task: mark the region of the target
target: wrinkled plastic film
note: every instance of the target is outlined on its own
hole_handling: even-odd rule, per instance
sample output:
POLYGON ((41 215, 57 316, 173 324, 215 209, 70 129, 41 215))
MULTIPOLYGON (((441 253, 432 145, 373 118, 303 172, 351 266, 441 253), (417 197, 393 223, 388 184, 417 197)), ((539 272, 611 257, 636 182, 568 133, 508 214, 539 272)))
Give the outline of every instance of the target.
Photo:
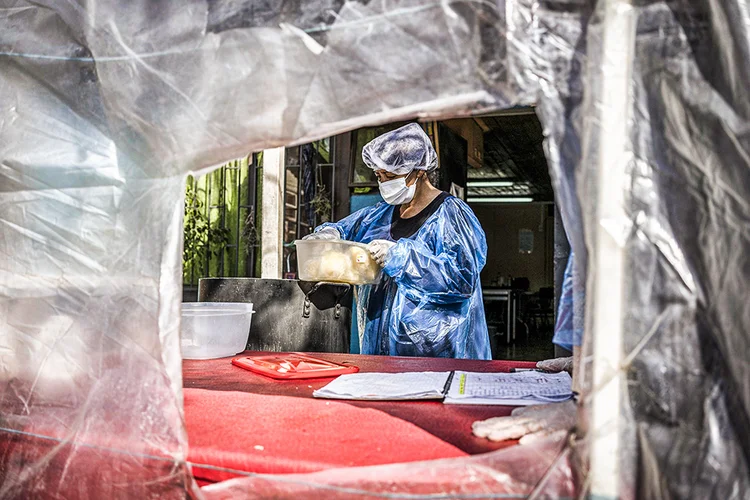
POLYGON ((57 13, 47 9, 35 8, 3 14, 3 50, 13 49, 28 55, 15 57, 2 56, 0 84, 4 104, 0 144, 0 218, 2 222, 0 270, 0 375, 0 436, 0 498, 25 498, 32 491, 41 496, 137 496, 149 492, 175 497, 190 484, 185 462, 186 439, 181 419, 181 371, 178 347, 179 281, 182 178, 146 177, 136 159, 123 153, 111 137, 93 64, 87 60, 88 51, 71 40, 80 32, 39 28, 56 25, 57 13), (28 26, 20 32, 15 22, 28 26))
POLYGON ((371 287, 369 286, 355 286, 353 294, 354 298, 354 303, 356 307, 356 315, 358 338, 358 346, 360 346, 360 351, 362 345, 363 345, 367 321, 367 306, 369 302, 371 287))
MULTIPOLYGON (((4 215, 3 239, 8 258, 3 293, 8 320, 3 326, 4 372, 14 386, 3 393, 2 405, 9 435, 39 436, 41 443, 8 440, 3 451, 3 496, 22 496, 31 489, 52 496, 168 496, 185 488, 185 439, 179 414, 180 380, 177 335, 179 292, 179 230, 173 215, 180 206, 184 173, 267 147, 330 134, 343 128, 451 109, 494 103, 471 72, 439 71, 449 46, 424 43, 441 38, 444 29, 455 31, 456 46, 477 49, 478 34, 463 29, 476 22, 470 9, 468 22, 435 4, 404 6, 412 16, 349 4, 339 14, 340 29, 327 37, 327 52, 320 58, 295 31, 261 27, 204 33, 206 7, 201 1, 183 5, 100 2, 90 11, 70 3, 6 11, 3 40, 3 66, 20 70, 5 77, 7 101, 21 106, 5 110, 14 127, 4 128, 3 173, 13 181, 3 193, 3 203, 19 213, 4 215), (362 16, 383 27, 394 26, 392 34, 378 28, 362 41, 362 16), (388 46, 400 48, 381 68, 369 67, 388 46), (36 398, 63 377, 67 394, 56 388, 47 402, 36 398), (407 45, 419 48, 419 57, 404 58, 399 54, 407 45), (409 85, 392 78, 408 68, 413 74, 409 85), (29 114, 26 130, 13 114, 19 109, 29 114), (381 92, 361 101, 364 83, 381 92), (48 307, 57 320, 54 326, 37 309, 48 307), (12 284, 29 276, 30 292, 12 284), (53 463, 72 464, 63 478, 53 463), (91 200, 102 193, 106 207, 100 208, 91 200), (84 482, 97 464, 97 480, 84 482), (61 294, 66 302, 60 305, 49 297, 61 294), (28 306, 18 306, 18 296, 28 300, 28 306), (41 172, 51 176, 36 185, 41 172), (439 21, 428 34, 421 30, 439 21), (75 122, 68 126, 58 115, 75 122), (33 456, 24 446, 36 447, 33 456)), ((450 64, 465 64, 461 50, 450 55, 450 64)))
POLYGON ((322 495, 332 499, 360 498, 367 499, 387 498, 396 499, 423 498, 488 499, 521 498, 572 498, 575 494, 576 479, 571 475, 571 454, 565 440, 547 440, 523 447, 515 447, 475 457, 370 467, 334 469, 311 474, 281 475, 251 475, 204 487, 203 492, 207 500, 238 498, 313 497, 322 495))
MULTIPOLYGON (((747 142, 736 127, 740 116, 746 116, 747 98, 733 83, 747 71, 748 59, 733 51, 736 46, 746 46, 745 2, 728 2, 699 7, 684 2, 635 8, 635 57, 630 88, 632 95, 626 147, 632 156, 627 166, 625 220, 598 219, 592 196, 581 195, 587 241, 593 246, 596 231, 606 231, 620 239, 627 255, 625 263, 622 386, 620 441, 621 495, 638 498, 739 498, 747 488, 746 422, 748 411, 747 368, 734 360, 747 348, 748 316, 735 300, 746 285, 750 266, 737 252, 748 244, 747 231, 737 231, 736 222, 747 218, 747 189, 750 172, 746 156, 747 142), (695 466, 706 463, 723 464, 695 474, 695 466), (722 25, 714 20, 732 18, 738 22, 722 25)), ((593 169, 602 151, 591 150, 586 152, 578 178, 579 186, 591 186, 601 181, 593 169)), ((587 318, 587 353, 604 338, 589 335, 593 318, 587 318)), ((591 40, 601 40, 602 24, 593 23, 591 40)), ((595 81, 599 64, 594 60, 590 65, 595 81)), ((592 145, 597 130, 588 130, 592 145)), ((603 271, 592 267, 589 254, 589 273, 603 271)), ((592 98, 589 109, 601 104, 592 98)))
MULTIPOLYGON (((593 47, 600 47, 602 19, 572 2, 507 0, 499 5, 475 2, 305 2, 252 14, 245 2, 195 2, 101 2, 84 6, 69 3, 17 4, 0 14, 0 307, 0 424, 0 497, 55 496, 182 496, 187 485, 186 442, 181 416, 179 349, 180 206, 185 173, 269 147, 307 141, 357 127, 419 116, 459 115, 535 102, 545 131, 552 181, 582 279, 595 277, 589 250, 602 223, 596 216, 598 151, 588 149, 605 130, 594 119, 601 76, 593 47), (277 27, 281 21, 307 32, 277 27)), ((620 420, 621 495, 636 498, 737 498, 747 491, 750 393, 747 358, 750 317, 747 306, 750 166, 747 157, 748 5, 742 0, 719 2, 653 2, 632 7, 636 25, 627 149, 631 152, 622 235, 626 251, 623 389, 620 420)), ((370 483, 366 471, 324 472, 312 478, 307 491, 327 491, 331 484, 378 492, 402 483, 399 466, 379 470, 378 480, 370 483)), ((491 498, 514 482, 518 472, 492 460, 484 464, 494 479, 481 491, 491 498)), ((537 484, 542 495, 554 497, 564 482, 543 483, 541 470, 524 484, 537 484)), ((471 460, 451 463, 456 480, 471 478, 471 460)), ((449 493, 466 485, 437 480, 428 491, 449 493)), ((299 489, 279 482, 270 491, 283 497, 299 489)), ((421 465, 423 471, 441 472, 440 466, 421 465)))

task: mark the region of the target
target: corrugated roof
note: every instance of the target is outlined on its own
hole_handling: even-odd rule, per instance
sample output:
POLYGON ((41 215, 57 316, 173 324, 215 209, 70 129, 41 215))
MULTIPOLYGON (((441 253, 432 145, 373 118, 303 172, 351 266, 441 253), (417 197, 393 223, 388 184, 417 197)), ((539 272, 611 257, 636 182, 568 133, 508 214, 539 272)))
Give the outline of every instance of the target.
POLYGON ((503 116, 494 116, 482 117, 481 120, 490 130, 484 134, 484 167, 479 169, 469 169, 468 181, 513 181, 513 186, 489 187, 468 187, 468 196, 531 196, 537 201, 553 201, 554 197, 543 147, 543 133, 541 124, 534 113, 503 116))

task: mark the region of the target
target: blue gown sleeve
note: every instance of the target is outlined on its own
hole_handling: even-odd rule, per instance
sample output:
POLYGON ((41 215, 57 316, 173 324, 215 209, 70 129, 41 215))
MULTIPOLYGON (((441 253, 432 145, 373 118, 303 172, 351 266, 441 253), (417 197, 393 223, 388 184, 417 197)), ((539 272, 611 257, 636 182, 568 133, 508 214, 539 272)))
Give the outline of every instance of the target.
POLYGON ((380 208, 379 204, 372 206, 363 208, 335 223, 325 223, 319 226, 315 230, 315 232, 328 227, 334 228, 338 230, 343 240, 357 241, 357 235, 361 233, 360 229, 361 229, 363 221, 374 212, 380 208))
POLYGON ((384 270, 411 299, 439 304, 449 304, 465 301, 471 297, 479 282, 480 272, 486 262, 487 247, 485 234, 475 216, 465 203, 455 198, 448 198, 440 209, 438 219, 434 224, 434 231, 422 231, 418 234, 430 234, 430 240, 418 238, 399 240, 390 252, 384 270))
POLYGON ((585 306, 585 292, 577 289, 575 272, 574 253, 571 252, 566 266, 557 313, 557 319, 553 339, 554 343, 572 352, 574 346, 580 346, 582 342, 585 306))

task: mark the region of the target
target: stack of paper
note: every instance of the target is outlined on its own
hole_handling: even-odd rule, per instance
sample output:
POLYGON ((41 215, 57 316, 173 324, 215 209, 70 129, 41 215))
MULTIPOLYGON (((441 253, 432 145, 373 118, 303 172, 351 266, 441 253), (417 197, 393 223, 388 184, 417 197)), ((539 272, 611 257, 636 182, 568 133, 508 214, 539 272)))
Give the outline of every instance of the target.
POLYGON ((450 388, 444 401, 445 404, 486 404, 517 406, 545 403, 561 402, 572 398, 572 379, 568 373, 546 373, 534 371, 515 373, 490 373, 460 372, 456 371, 454 375, 450 388))
POLYGON ((342 375, 321 389, 314 391, 313 396, 319 398, 361 400, 406 400, 443 399, 451 372, 409 372, 407 373, 361 373, 342 375))

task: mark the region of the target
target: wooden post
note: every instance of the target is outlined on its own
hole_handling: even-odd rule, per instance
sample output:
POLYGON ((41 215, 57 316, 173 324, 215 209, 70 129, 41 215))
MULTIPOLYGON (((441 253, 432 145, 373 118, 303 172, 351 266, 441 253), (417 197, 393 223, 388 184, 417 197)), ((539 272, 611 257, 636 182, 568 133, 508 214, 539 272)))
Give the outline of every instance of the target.
POLYGON ((589 281, 593 298, 588 312, 591 316, 593 349, 593 386, 590 398, 591 419, 589 428, 590 450, 590 498, 614 499, 619 497, 622 478, 622 423, 625 376, 621 365, 623 357, 623 324, 626 314, 624 272, 628 218, 625 208, 626 170, 629 161, 628 134, 628 120, 631 108, 630 89, 635 37, 635 16, 630 0, 605 0, 603 15, 603 40, 595 101, 591 103, 599 129, 593 139, 598 141, 596 162, 597 174, 597 197, 593 259, 589 263, 589 281))
POLYGON ((262 202, 261 278, 272 279, 280 279, 282 275, 283 243, 284 181, 285 148, 268 149, 263 151, 262 202))

